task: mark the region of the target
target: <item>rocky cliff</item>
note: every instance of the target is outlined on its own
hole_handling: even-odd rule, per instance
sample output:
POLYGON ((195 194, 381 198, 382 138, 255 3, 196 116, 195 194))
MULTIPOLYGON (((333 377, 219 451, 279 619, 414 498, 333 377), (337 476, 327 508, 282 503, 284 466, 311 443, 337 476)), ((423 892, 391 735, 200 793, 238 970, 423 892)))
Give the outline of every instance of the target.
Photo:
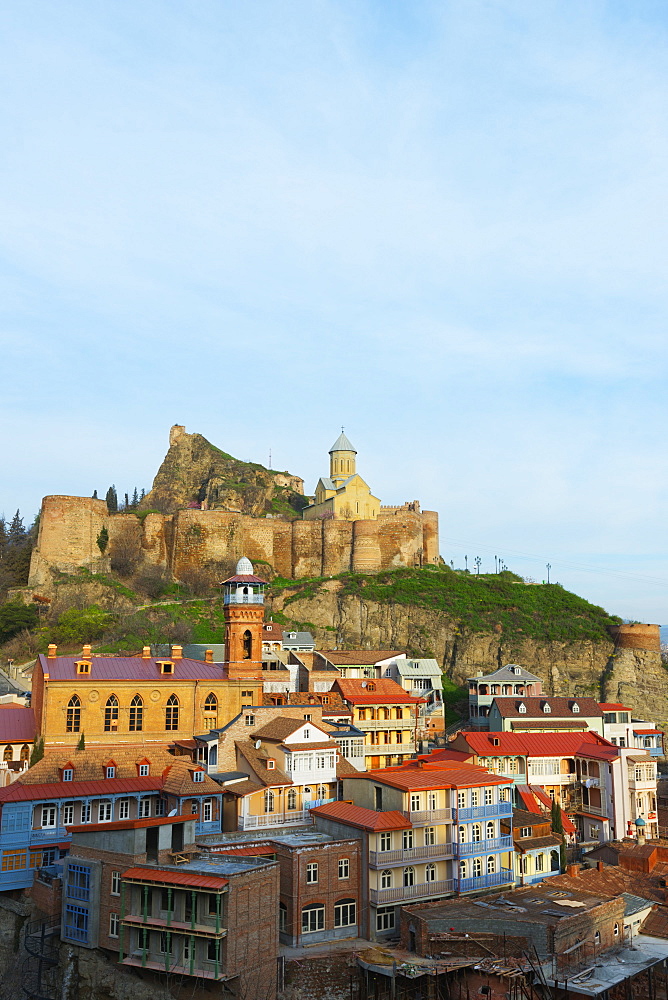
MULTIPOLYGON (((371 587, 374 596, 352 592, 346 580, 329 580, 281 590, 272 598, 272 610, 294 622, 314 627, 320 648, 357 648, 406 650, 410 655, 436 657, 446 676, 459 685, 478 671, 487 673, 508 662, 517 662, 542 679, 546 693, 557 695, 590 695, 605 701, 622 701, 640 715, 668 725, 668 676, 657 650, 621 649, 598 626, 603 611, 576 598, 584 606, 572 617, 579 629, 568 627, 567 619, 562 620, 563 637, 541 638, 542 624, 537 620, 535 634, 525 634, 522 627, 509 627, 499 623, 487 628, 466 622, 461 613, 384 598, 378 587, 371 587), (591 608, 591 622, 586 621, 586 608, 591 608)), ((522 610, 520 597, 516 597, 515 611, 522 610)))
POLYGON ((259 516, 274 513, 297 517, 308 501, 303 495, 303 480, 288 473, 275 472, 255 463, 245 463, 220 450, 199 434, 188 434, 183 426, 175 425, 170 432, 170 447, 154 479, 152 488, 140 504, 141 510, 156 510, 169 515, 195 502, 206 504, 207 509, 217 509, 259 516))

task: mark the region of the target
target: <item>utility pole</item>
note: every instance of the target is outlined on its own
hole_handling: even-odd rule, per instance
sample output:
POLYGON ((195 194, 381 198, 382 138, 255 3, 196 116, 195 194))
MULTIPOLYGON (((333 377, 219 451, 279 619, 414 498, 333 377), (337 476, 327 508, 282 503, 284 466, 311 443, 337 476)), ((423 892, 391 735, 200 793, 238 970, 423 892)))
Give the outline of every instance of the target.
POLYGON ((465 560, 465 571, 468 572, 468 556, 466 555, 464 556, 465 560))
POLYGON ((475 562, 477 575, 480 573, 481 557, 477 556, 474 561, 475 562))
POLYGON ((495 562, 495 573, 498 574, 499 570, 499 561, 497 556, 496 555, 494 556, 495 562))
POLYGON ((549 585, 550 581, 550 572, 551 568, 552 568, 550 563, 546 563, 547 575, 547 582, 549 585))

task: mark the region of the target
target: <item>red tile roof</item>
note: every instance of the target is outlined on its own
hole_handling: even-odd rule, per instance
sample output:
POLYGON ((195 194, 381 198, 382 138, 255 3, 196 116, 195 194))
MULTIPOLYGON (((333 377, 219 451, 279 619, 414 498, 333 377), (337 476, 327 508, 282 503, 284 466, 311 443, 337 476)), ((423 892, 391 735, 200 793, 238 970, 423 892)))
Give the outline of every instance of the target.
POLYGON ((213 889, 220 889, 228 884, 228 879, 191 872, 179 871, 171 871, 162 869, 135 867, 123 872, 122 879, 132 879, 143 882, 148 882, 195 886, 213 889))
POLYGON ((3 706, 3 710, 0 714, 0 743, 13 743, 18 742, 33 743, 36 733, 36 728, 33 709, 25 707, 3 706))
POLYGON ((361 772, 352 777, 365 778, 407 791, 445 788, 476 787, 494 785, 507 785, 512 782, 509 778, 495 775, 483 768, 475 765, 455 764, 449 767, 443 762, 433 765, 418 766, 417 761, 411 761, 399 766, 361 772))
POLYGON ((400 812, 395 810, 379 812, 345 802, 334 802, 310 809, 312 815, 334 820, 358 828, 373 832, 377 831, 407 829, 411 828, 411 822, 400 812))
POLYGON ((226 672, 220 665, 187 658, 173 660, 169 656, 145 659, 141 657, 92 657, 90 674, 77 674, 74 664, 81 656, 58 656, 50 659, 40 653, 39 659, 44 673, 49 675, 49 681, 76 681, 77 684, 98 683, 102 680, 116 680, 125 679, 154 681, 158 684, 182 680, 220 680, 225 678, 226 672), (156 662, 165 660, 174 661, 174 673, 166 675, 162 674, 156 662))
POLYGON ((595 733, 589 731, 585 732, 535 733, 501 732, 497 733, 479 732, 461 732, 455 742, 462 740, 479 756, 486 757, 512 754, 531 757, 542 756, 562 756, 573 755, 586 746, 599 745, 610 747, 613 745, 595 733), (494 744, 493 740, 498 740, 498 744, 494 744))
POLYGON ((620 711, 618 710, 632 711, 631 709, 624 705, 620 703, 599 703, 599 707, 600 707, 602 711, 620 711))
POLYGON ((639 735, 649 735, 654 734, 659 735, 663 735, 662 731, 657 729, 649 728, 651 729, 637 729, 633 729, 634 734, 639 735))
MULTIPOLYGON (((532 785, 530 786, 517 786, 518 791, 529 811, 534 812, 541 812, 540 807, 536 800, 543 805, 544 809, 551 810, 552 805, 552 801, 547 793, 540 786, 532 785)), ((566 834, 576 834, 576 828, 572 821, 563 809, 560 807, 563 829, 566 834)))
POLYGON ((397 682, 387 678, 372 680, 338 678, 333 687, 339 689, 344 699, 353 704, 416 704, 422 702, 426 699, 410 696, 397 682), (369 690, 369 685, 373 685, 373 690, 369 690))

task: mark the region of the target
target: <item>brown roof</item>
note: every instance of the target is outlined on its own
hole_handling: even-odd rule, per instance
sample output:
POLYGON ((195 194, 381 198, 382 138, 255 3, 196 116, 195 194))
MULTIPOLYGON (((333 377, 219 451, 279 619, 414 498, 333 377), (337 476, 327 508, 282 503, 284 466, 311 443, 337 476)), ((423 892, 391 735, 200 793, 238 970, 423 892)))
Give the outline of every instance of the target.
POLYGON ((575 716, 594 717, 602 717, 602 711, 597 701, 590 697, 528 697, 514 696, 508 697, 495 698, 493 703, 502 717, 520 717, 524 715, 530 717, 554 716, 558 717, 571 718, 575 716), (542 707, 547 704, 552 711, 546 714, 542 707), (520 712, 518 707, 522 704, 526 707, 526 712, 520 712), (573 712, 573 707, 576 703, 580 711, 573 712))
POLYGON ((198 782, 193 781, 193 772, 202 770, 200 766, 195 766, 184 758, 174 758, 172 764, 164 775, 163 788, 165 792, 178 796, 194 795, 198 796, 207 792, 220 794, 221 786, 205 772, 202 780, 198 782))
POLYGON ((235 741, 235 746, 251 768, 256 778, 266 787, 289 785, 293 784, 292 780, 278 766, 270 770, 267 766, 269 755, 262 749, 256 749, 253 742, 249 741, 235 741))
POLYGON ((345 700, 353 704, 415 704, 425 700, 410 695, 396 682, 388 678, 372 679, 350 679, 338 678, 335 683, 335 689, 339 690, 345 700))
POLYGON ((370 831, 401 829, 407 829, 411 827, 410 821, 400 812, 395 810, 380 812, 345 802, 333 802, 310 809, 313 815, 333 820, 358 828, 370 831))
POLYGON ((524 852, 528 850, 552 847, 559 847, 562 842, 561 838, 555 835, 549 835, 542 837, 521 839, 514 842, 514 848, 520 852, 524 852))
POLYGON ((302 719, 289 718, 280 716, 274 719, 253 733, 254 738, 282 742, 303 726, 308 725, 319 729, 319 724, 302 719))
POLYGON ((46 753, 43 759, 35 764, 16 780, 22 784, 38 784, 61 781, 61 770, 68 765, 74 767, 74 781, 96 780, 104 777, 103 768, 106 764, 114 762, 116 769, 116 779, 136 778, 138 774, 138 764, 149 762, 151 776, 162 773, 164 769, 173 765, 180 760, 182 766, 188 766, 189 759, 176 757, 163 748, 152 747, 148 748, 140 744, 132 747, 119 747, 87 748, 83 750, 71 748, 46 753))
POLYGON ((515 721, 511 722, 511 728, 513 731, 532 730, 543 730, 549 725, 550 731, 575 730, 583 731, 587 730, 587 723, 583 720, 576 721, 568 720, 553 720, 548 716, 544 722, 520 721, 515 721))
POLYGON ((224 791, 241 797, 263 789, 263 785, 254 782, 249 779, 244 781, 237 781, 232 784, 225 786, 224 791))
POLYGON ((616 896, 623 892, 627 892, 655 902, 664 902, 665 890, 660 884, 660 878, 664 873, 659 874, 659 869, 666 869, 665 865, 656 865, 652 873, 630 871, 613 865, 604 865, 602 872, 596 868, 580 870, 576 876, 565 875, 551 876, 548 884, 552 889, 563 888, 567 890, 578 889, 583 892, 587 890, 601 895, 616 896))
POLYGON ((399 657, 404 655, 404 652, 393 650, 347 650, 323 651, 317 650, 317 654, 336 666, 374 665, 379 661, 388 659, 392 657, 399 657))
POLYGON ((347 760, 343 757, 339 757, 337 761, 336 770, 337 777, 342 778, 359 773, 355 767, 347 760))
POLYGON ((549 815, 532 813, 526 810, 514 808, 512 821, 514 829, 531 826, 532 827, 551 822, 551 818, 549 815))
POLYGON ((291 751, 326 750, 335 750, 339 747, 333 739, 326 742, 293 744, 283 743, 281 745, 284 750, 291 751))

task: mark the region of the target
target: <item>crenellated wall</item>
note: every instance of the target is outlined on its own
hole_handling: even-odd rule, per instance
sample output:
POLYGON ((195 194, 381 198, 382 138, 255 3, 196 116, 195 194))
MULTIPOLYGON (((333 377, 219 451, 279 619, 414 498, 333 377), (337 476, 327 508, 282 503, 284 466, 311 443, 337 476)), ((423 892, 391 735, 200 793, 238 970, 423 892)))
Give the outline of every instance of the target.
POLYGON ((47 586, 54 570, 71 573, 82 565, 93 571, 109 572, 110 554, 124 547, 131 552, 138 569, 154 566, 170 570, 177 579, 190 568, 238 560, 243 554, 254 562, 270 564, 278 575, 287 578, 330 576, 346 571, 373 572, 400 566, 417 566, 438 561, 438 513, 413 510, 409 507, 389 508, 374 520, 336 520, 290 521, 215 510, 183 509, 172 515, 150 513, 139 517, 133 513, 109 515, 104 501, 78 497, 50 496, 43 499, 38 540, 31 561, 29 586, 47 586), (97 543, 103 528, 108 532, 109 542, 103 555, 97 543))

